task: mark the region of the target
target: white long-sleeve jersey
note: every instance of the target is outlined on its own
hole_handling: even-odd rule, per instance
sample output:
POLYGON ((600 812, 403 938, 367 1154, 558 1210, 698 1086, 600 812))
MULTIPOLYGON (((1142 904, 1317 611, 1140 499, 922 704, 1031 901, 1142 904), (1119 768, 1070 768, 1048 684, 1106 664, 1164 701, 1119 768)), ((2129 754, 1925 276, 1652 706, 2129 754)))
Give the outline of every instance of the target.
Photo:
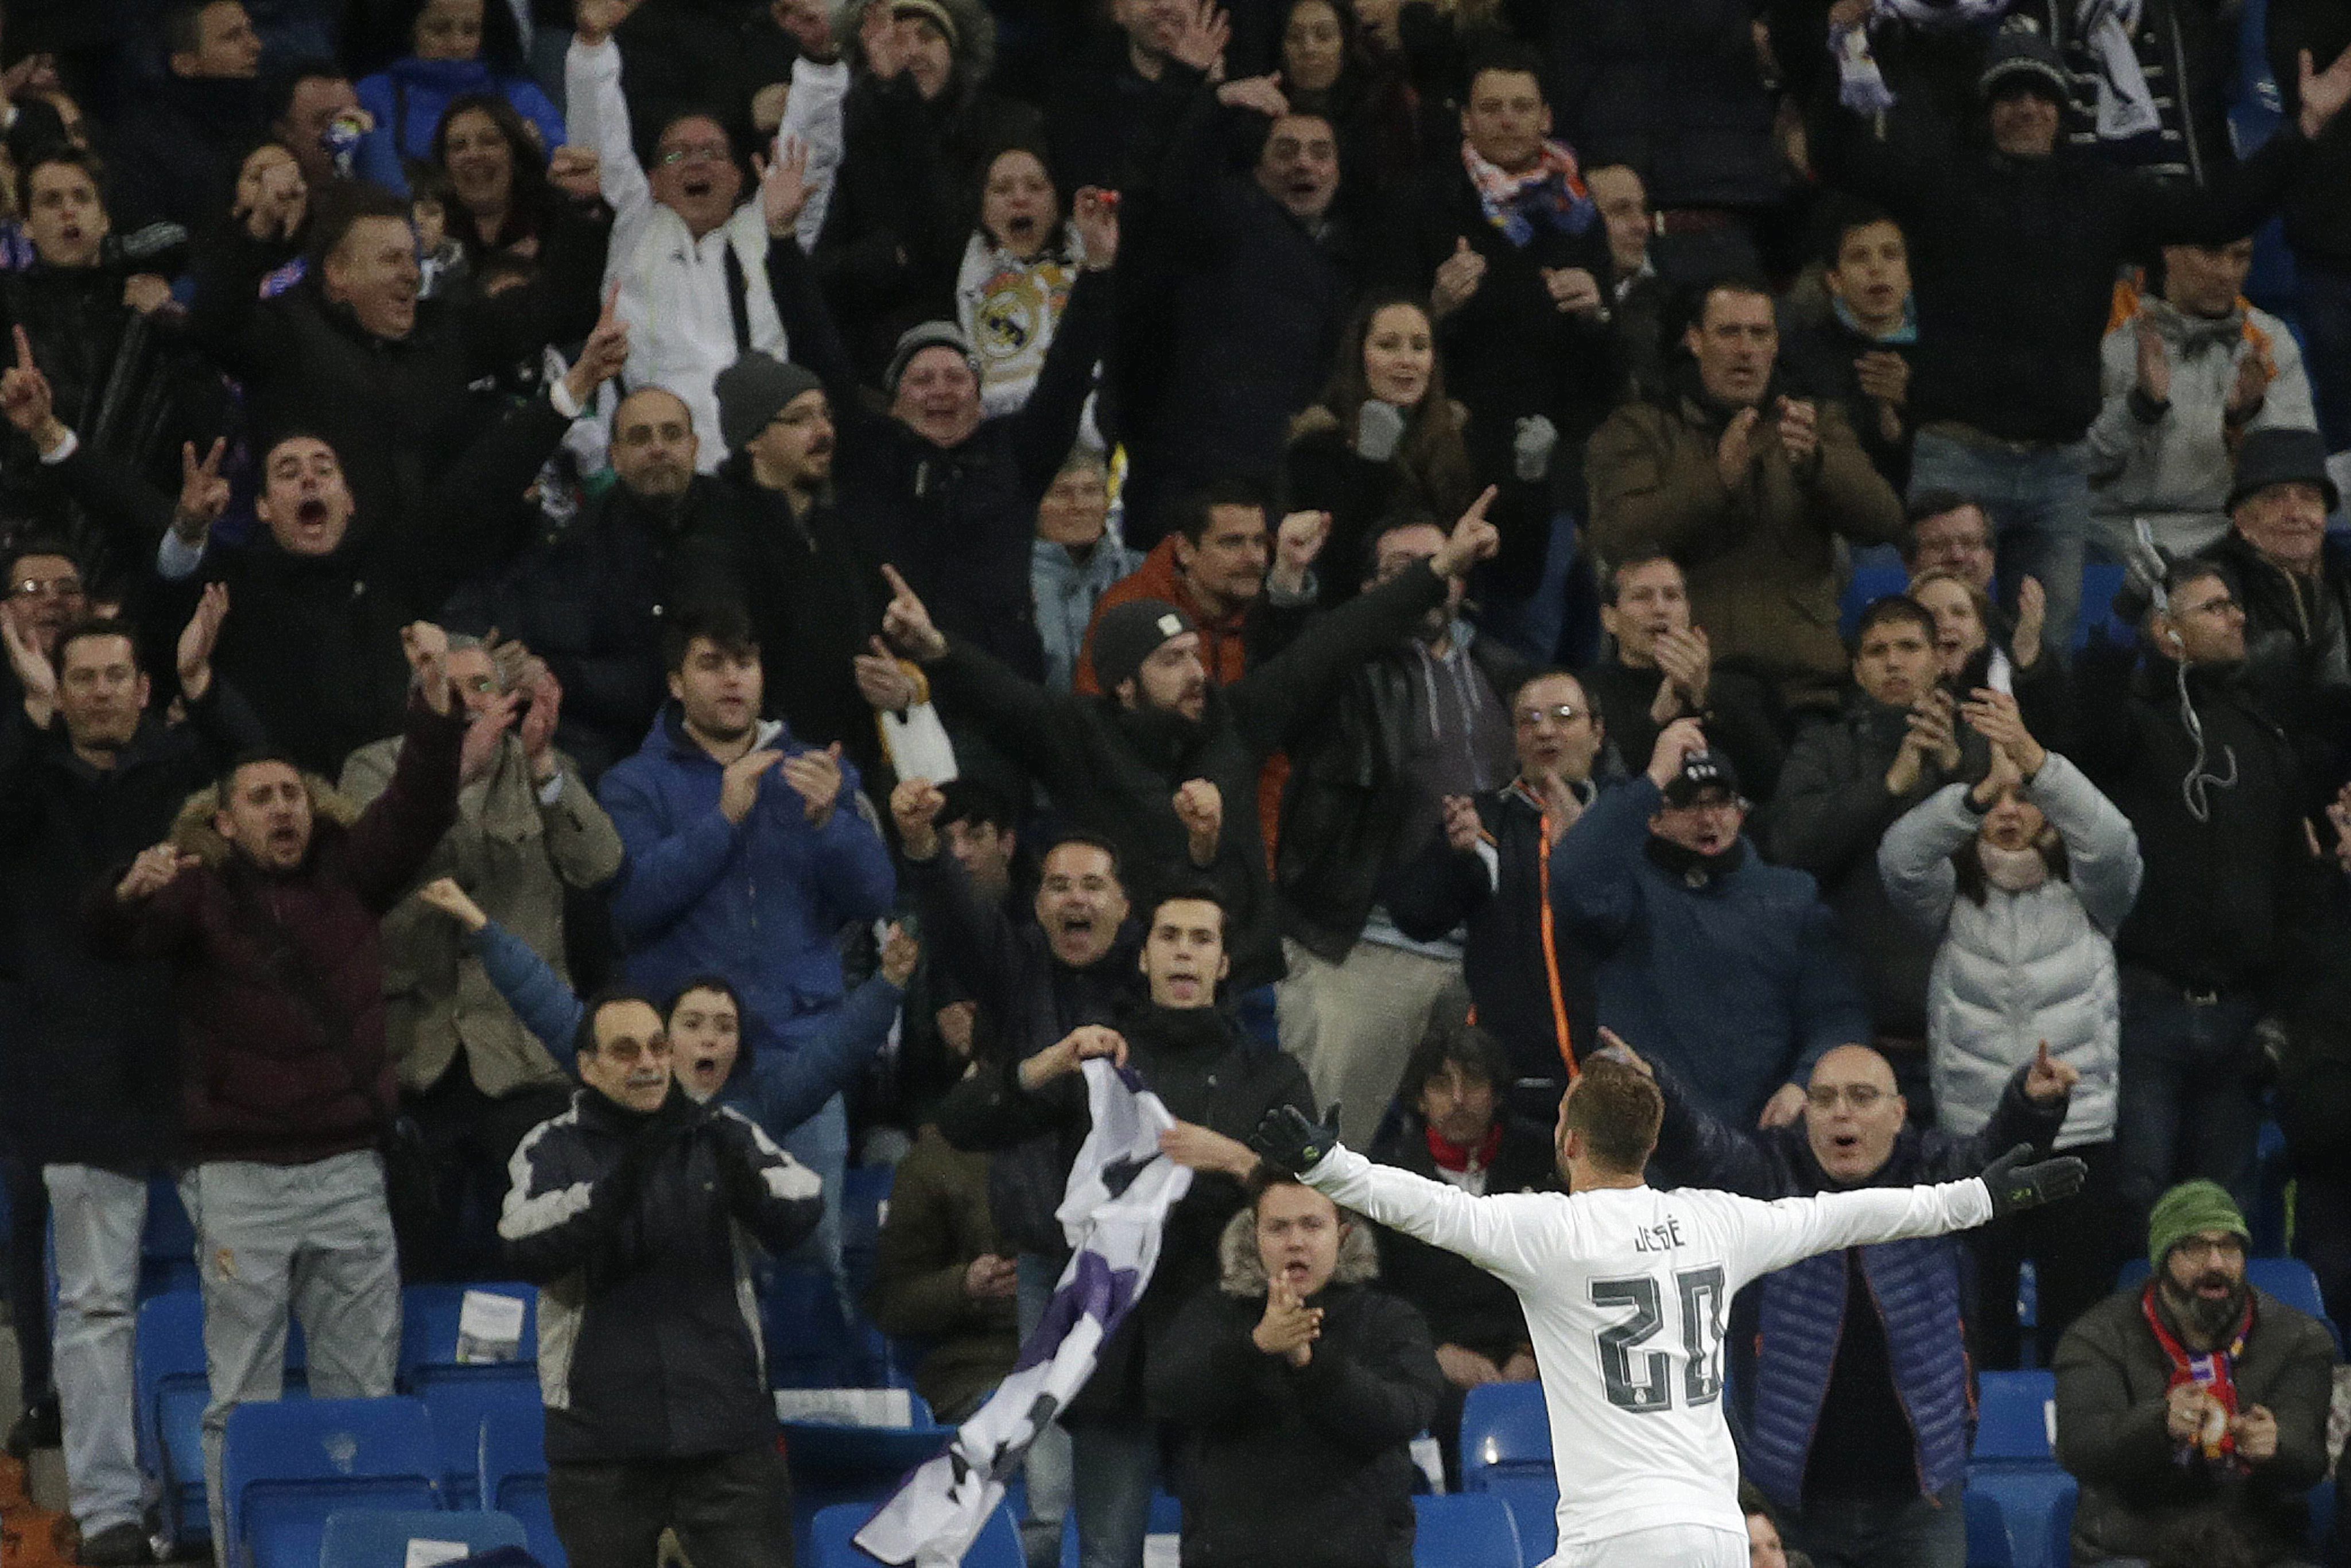
POLYGON ((1725 1327, 1730 1296, 1755 1278, 1823 1251, 1968 1229, 1991 1218, 1991 1196, 1980 1178, 1929 1186, 1867 1189, 1765 1202, 1712 1190, 1604 1189, 1573 1195, 1520 1193, 1480 1197, 1336 1147, 1302 1179, 1336 1201, 1404 1233, 1463 1256, 1511 1286, 1520 1300, 1541 1371, 1560 1493, 1557 1521, 1562 1549, 1661 1525, 1704 1525, 1740 1533, 1735 1449, 1721 1411, 1725 1327))

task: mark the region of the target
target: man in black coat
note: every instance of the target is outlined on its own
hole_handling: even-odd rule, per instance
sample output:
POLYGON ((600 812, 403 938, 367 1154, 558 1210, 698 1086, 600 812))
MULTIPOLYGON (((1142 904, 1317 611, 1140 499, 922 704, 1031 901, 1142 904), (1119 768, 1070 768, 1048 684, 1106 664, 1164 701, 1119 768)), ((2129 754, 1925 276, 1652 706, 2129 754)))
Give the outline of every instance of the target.
POLYGON ((820 1181, 737 1109, 693 1102, 673 1077, 662 1014, 642 997, 612 996, 589 1010, 580 1040, 579 1069, 584 1082, 569 1112, 538 1126, 519 1146, 499 1229, 517 1277, 540 1285, 541 1332, 571 1354, 541 1361, 550 1508, 569 1558, 586 1564, 651 1561, 667 1527, 701 1563, 752 1564, 789 1561, 790 1500, 748 1279, 747 1239, 780 1256, 813 1230, 822 1212, 820 1181))
POLYGON ((724 594, 740 597, 743 589, 725 576, 738 536, 738 496, 720 480, 696 474, 695 460, 699 440, 684 401, 664 390, 648 386, 621 400, 612 415, 610 451, 614 484, 564 528, 551 530, 495 580, 477 580, 453 597, 444 617, 450 629, 482 635, 494 628, 544 660, 561 685, 564 701, 555 741, 591 783, 615 762, 637 750, 666 697, 663 628, 681 607, 724 594))
MULTIPOLYGON (((1490 1033, 1458 1018, 1435 1019, 1407 1061, 1396 1099, 1404 1113, 1370 1153, 1374 1161, 1453 1184, 1474 1195, 1558 1190, 1556 1155, 1550 1130, 1505 1108, 1511 1075, 1509 1055, 1490 1033)), ((1397 1231, 1381 1228, 1378 1241, 1385 1287, 1421 1312, 1447 1385, 1429 1428, 1438 1444, 1449 1486, 1458 1485, 1458 1433, 1467 1389, 1496 1382, 1525 1382, 1539 1376, 1522 1309, 1514 1291, 1463 1258, 1397 1231)))
POLYGON ((544 241, 537 279, 490 297, 467 290, 421 301, 415 238, 406 201, 366 186, 340 191, 311 223, 308 272, 299 284, 271 299, 260 298, 261 276, 282 261, 282 252, 237 229, 198 278, 190 327, 200 347, 244 385, 252 423, 261 430, 310 429, 334 448, 347 467, 363 533, 381 524, 420 516, 420 503, 486 418, 469 389, 556 344, 584 336, 595 327, 610 219, 600 208, 568 203, 544 241))
MULTIPOLYGON (((1509 700, 1531 672, 1525 660, 1495 638, 1477 634, 1458 614, 1467 584, 1453 578, 1445 602, 1428 611, 1407 636, 1353 672, 1319 721, 1293 745, 1274 870, 1288 974, 1279 994, 1281 1044, 1306 1065, 1319 1101, 1342 1105, 1341 1136, 1367 1145, 1397 1084, 1404 1056, 1424 1031, 1439 995, 1459 981, 1459 950, 1447 937, 1420 943, 1403 936, 1378 900, 1382 885, 1437 829, 1447 795, 1476 795, 1500 786, 1515 768, 1509 700)), ((1444 547, 1445 536, 1432 522, 1407 522, 1386 528, 1373 541, 1368 591, 1419 566, 1444 547)))
POLYGON ((1095 1370, 1062 1417, 1072 1437, 1081 1557, 1095 1568, 1139 1568, 1159 1440, 1144 1400, 1154 1360, 1172 1341, 1168 1327, 1180 1305, 1217 1275, 1217 1240, 1260 1163, 1243 1141, 1277 1105, 1307 1110, 1311 1092, 1294 1060, 1243 1037, 1216 1001, 1230 970, 1226 946, 1228 914, 1211 891, 1192 886, 1161 899, 1149 915, 1139 967, 1149 986, 1149 1001, 1122 1015, 1116 1029, 1085 1025, 1033 1056, 982 1067, 939 1103, 939 1131, 958 1148, 997 1150, 1044 1134, 1055 1137, 1064 1176, 1092 1127, 1081 1062, 1106 1057, 1134 1071, 1178 1121, 1161 1139, 1162 1152, 1195 1172, 1189 1190, 1165 1218, 1157 1264, 1140 1301, 1100 1351, 1095 1370))
POLYGON ((2141 1215, 2180 1176, 2210 1177, 2245 1206, 2254 1197, 2254 1163, 2267 1062, 2253 1030, 2264 1014, 2292 1008, 2313 976, 2323 891, 2305 840, 2297 757, 2292 741, 2254 701, 2245 685, 2246 619, 2232 576, 2216 562, 2190 559, 2168 573, 2163 605, 2147 616, 2148 653, 2142 666, 2127 650, 2085 654, 2076 685, 2075 755, 2085 774, 2132 821, 2146 871, 2138 899, 2116 939, 2121 993, 2121 1073, 2116 1133, 2122 1194, 2141 1215))
POLYGON ((1187 1568, 1411 1568, 1414 1533, 1412 1439, 1432 1421, 1443 1386, 1426 1323, 1409 1304, 1370 1285, 1379 1270, 1369 1223, 1342 1211, 1328 1198, 1283 1174, 1253 1183, 1253 1201, 1230 1219, 1221 1239, 1219 1280, 1197 1291, 1174 1321, 1150 1369, 1151 1407, 1179 1428, 1183 1448, 1176 1490, 1184 1503, 1183 1560, 1187 1568))
POLYGON ((233 197, 239 162, 262 133, 267 115, 257 80, 263 43, 239 0, 177 0, 161 14, 167 72, 161 79, 140 84, 135 109, 128 105, 107 148, 120 184, 119 207, 132 226, 163 220, 194 234, 217 224, 233 197))
POLYGON ((1267 756, 1291 742, 1359 663, 1393 644, 1446 594, 1445 581, 1493 554, 1497 535, 1484 517, 1491 489, 1462 517, 1438 552, 1391 582, 1325 615, 1281 653, 1228 685, 1212 686, 1200 662, 1198 636, 1172 605, 1143 599, 1118 607, 1095 628, 1093 657, 1105 694, 1092 698, 1052 694, 1019 676, 965 639, 944 636, 911 588, 892 570, 895 597, 884 613, 884 632, 902 652, 931 666, 940 706, 987 735, 1044 783, 1064 812, 1118 845, 1130 885, 1141 888, 1208 866, 1236 903, 1230 948, 1237 993, 1268 985, 1284 972, 1256 813, 1246 809, 1267 756), (1179 799, 1196 780, 1211 785, 1225 805, 1202 856, 1202 823, 1179 799))
POLYGON ((1597 794, 1594 769, 1607 739, 1604 727, 1578 679, 1561 672, 1541 672, 1521 682, 1509 699, 1518 772, 1499 789, 1446 798, 1443 821, 1383 890, 1393 918, 1405 936, 1428 942, 1466 925, 1464 973, 1479 1022, 1500 1041, 1509 1058, 1504 1097, 1512 1111, 1547 1126, 1567 1085, 1569 1058, 1588 1049, 1596 1024, 1593 957, 1567 934, 1550 870, 1552 853, 1597 794))
POLYGON ((169 727, 149 708, 150 687, 128 624, 84 620, 65 631, 51 659, 9 622, 6 641, 26 695, 0 716, 0 898, 5 900, 5 1042, 11 1144, 42 1173, 54 1218, 58 1400, 74 1438, 67 1460, 82 1562, 96 1565, 146 1561, 141 1492, 130 1406, 118 1396, 132 1385, 132 1331, 149 1177, 173 1159, 178 1093, 170 967, 155 961, 100 959, 78 939, 78 908, 89 885, 166 836, 187 797, 211 784, 230 758, 267 743, 248 709, 211 674, 210 656, 228 603, 218 592, 207 598, 181 638, 177 666, 187 723, 169 727))

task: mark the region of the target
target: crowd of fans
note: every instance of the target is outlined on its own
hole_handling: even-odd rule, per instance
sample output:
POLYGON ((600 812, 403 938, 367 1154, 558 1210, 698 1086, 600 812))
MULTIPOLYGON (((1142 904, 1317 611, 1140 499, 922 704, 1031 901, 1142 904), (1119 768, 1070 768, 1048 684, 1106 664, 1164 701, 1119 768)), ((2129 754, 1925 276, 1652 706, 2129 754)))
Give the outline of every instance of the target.
POLYGON ((1452 1452, 1468 1389, 1536 1375, 1510 1291, 1263 1170, 1245 1141, 1269 1108, 1337 1106, 1346 1142, 1479 1194, 1558 1186, 1549 1125, 1581 1063, 1605 1049, 1655 1073, 1667 1112, 1651 1179, 1777 1196, 1970 1171, 2020 1141, 2086 1160, 2083 1197, 1958 1239, 1861 1248, 1773 1275, 1733 1305, 1758 1562, 1959 1565, 1973 1368, 2018 1364, 2027 1271, 2085 1561, 2303 1562, 2335 1352, 2321 1326, 2244 1283, 2265 1118, 2283 1127, 2301 1249, 2340 1322, 2351 1308, 2351 560, 2328 541, 2351 442, 2351 5, 2266 0, 2267 58, 2240 59, 2234 8, 2197 0, 179 0, 10 10, 0 80, 0 1150, 27 1445, 63 1442, 83 1563, 149 1559, 131 1410, 133 1313, 150 1176, 175 1176, 199 1239, 215 1540, 227 1415, 279 1393, 290 1313, 318 1395, 391 1392, 403 1280, 538 1281, 553 1503, 574 1563, 643 1568, 670 1526, 700 1568, 785 1562, 790 1536, 747 1236, 912 1345, 941 1419, 977 1409, 1042 1317, 1070 1247, 1055 1210, 1089 1122, 1083 1061, 1130 1067, 1179 1119, 1165 1151, 1193 1171, 1142 1301, 1027 1466, 1039 1560, 1074 1516, 1086 1568, 1137 1568, 1155 1485, 1183 1497, 1186 1568, 1407 1565, 1413 1436, 1452 1452), (899 1166, 871 1281, 842 1260, 843 1172, 899 1166), (2294 285, 2253 306, 2254 231, 2280 213, 2294 285), (1899 554, 1907 590, 1844 609, 1870 552, 1899 554), (2116 605, 2083 601, 2087 559, 2126 568, 2116 605))

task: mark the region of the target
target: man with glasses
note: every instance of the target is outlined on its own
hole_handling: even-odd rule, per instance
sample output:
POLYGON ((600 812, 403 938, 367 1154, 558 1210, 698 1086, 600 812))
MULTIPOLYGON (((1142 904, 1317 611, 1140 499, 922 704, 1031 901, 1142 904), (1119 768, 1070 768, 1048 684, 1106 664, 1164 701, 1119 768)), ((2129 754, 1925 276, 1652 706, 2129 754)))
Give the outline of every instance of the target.
POLYGON ((2314 1562, 2304 1495, 2325 1476, 2333 1340, 2324 1323, 2249 1283, 2246 1266, 2251 1233, 2239 1207, 2212 1182, 2193 1179, 2163 1193, 2147 1227, 2149 1278, 2110 1296, 2079 1318, 2056 1349, 2056 1455, 2083 1484, 2072 1531, 2072 1561, 2135 1568, 2149 1560, 2178 1561, 2179 1542, 2210 1531, 2247 1549, 2236 1561, 2283 1567, 2314 1562))
POLYGON ((2253 1203, 2262 1088, 2271 1069, 2254 1030, 2265 1013, 2293 1010, 2303 987, 2324 971, 2318 954, 2325 896, 2303 824, 2304 805, 2294 745, 2245 686, 2246 618, 2228 568, 2194 559, 2169 570, 2160 601, 2145 618, 2147 655, 2093 648, 2078 663, 2074 758, 2137 831, 2146 868, 2138 900, 2116 937, 2122 1001, 2116 1149, 2121 1195, 2141 1214, 2179 1178, 2199 1176, 2219 1182, 2242 1207, 2253 1203))
MULTIPOLYGON (((1479 1025, 1503 1043, 1510 1076, 1497 1086, 1511 1112, 1545 1121, 1554 1114, 1573 1060, 1594 1045, 1593 959, 1566 931, 1552 855, 1595 798, 1594 769, 1606 733, 1580 680, 1563 672, 1544 671, 1520 680, 1507 706, 1517 771, 1499 789, 1444 794, 1441 819, 1423 833, 1423 852, 1382 886, 1390 915, 1404 938, 1434 945, 1461 932, 1462 968, 1479 1025)), ((1370 1117, 1375 1125, 1385 1097, 1370 1117)))
MULTIPOLYGON (((1397 1084, 1407 1054, 1426 1031, 1437 997, 1460 978, 1463 950, 1453 919, 1426 941, 1405 935, 1382 900, 1383 884, 1441 833, 1447 798, 1488 796, 1510 778, 1514 765, 1510 695, 1526 685, 1527 663, 1497 639, 1479 635, 1459 615, 1467 583, 1455 577, 1445 597, 1387 652, 1358 667, 1311 734, 1294 747, 1275 869, 1288 969, 1278 998, 1282 1043, 1307 1069, 1319 1104, 1340 1103, 1342 1134, 1368 1147, 1397 1084)), ((1393 524, 1374 539, 1367 592, 1437 555, 1446 536, 1431 520, 1393 524)))
MULTIPOLYGON (((1748 1415, 1741 1448, 1749 1478, 1771 1500, 1788 1546, 1848 1568, 1961 1568, 1967 1559, 1963 1490, 1970 1407, 1965 1247, 1955 1236, 1853 1247, 1816 1256, 1764 1277, 1751 1304, 1759 1350, 1740 1409, 1748 1415)), ((2078 1070, 2043 1052, 2013 1075, 1991 1120, 1968 1138, 1906 1125, 1907 1107, 1887 1059, 1867 1046, 1849 1043, 1825 1052, 1810 1073, 1800 1120, 1753 1133, 1708 1114, 1672 1069, 1654 1068, 1665 1110, 1651 1172, 1660 1184, 1718 1188, 1766 1201, 1865 1187, 1899 1187, 1959 1179, 2022 1143, 2045 1157, 2059 1130, 2078 1070)))
POLYGON ((582 1082, 569 1110, 531 1131, 518 1149, 499 1228, 517 1276, 538 1284, 549 1503, 569 1561, 581 1568, 638 1568, 655 1561, 666 1529, 702 1568, 761 1568, 791 1561, 790 1500, 747 1271, 752 1241, 778 1256, 813 1230, 822 1212, 820 1181, 732 1106, 696 1103, 675 1081, 661 1011, 642 995, 616 991, 588 1004, 576 1059, 582 1082))
POLYGON ((1821 1057, 1834 1046, 1868 1039, 1868 1012, 1832 915, 1809 874, 1762 862, 1742 833, 1749 808, 1729 759, 1708 749, 1698 722, 1682 718, 1661 733, 1645 774, 1603 793, 1552 860, 1563 927, 1595 954, 1599 1022, 1644 1042, 1670 1066, 1692 1104, 1736 1126, 1792 1123, 1803 1105, 1802 1086, 1821 1057))

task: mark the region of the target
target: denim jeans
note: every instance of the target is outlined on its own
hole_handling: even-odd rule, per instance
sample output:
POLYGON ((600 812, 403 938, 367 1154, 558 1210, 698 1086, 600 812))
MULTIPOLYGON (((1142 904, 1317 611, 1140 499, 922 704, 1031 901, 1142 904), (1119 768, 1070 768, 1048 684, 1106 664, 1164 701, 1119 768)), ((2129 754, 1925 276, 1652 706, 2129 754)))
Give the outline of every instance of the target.
POLYGON ((1787 1545, 1808 1553, 1816 1568, 1966 1568, 1967 1546, 1962 1486, 1955 1483, 1935 1496, 1834 1498, 1811 1501, 1784 1521, 1787 1545))
POLYGON ((135 1314, 148 1194, 146 1180, 89 1166, 58 1165, 44 1170, 53 1217, 57 1298, 54 1336, 55 1374, 60 1402, 71 1511, 85 1538, 111 1527, 141 1521, 144 1499, 137 1459, 134 1416, 135 1314))
POLYGON ((1914 441, 1910 486, 1912 497, 1929 490, 1949 490, 1977 501, 1991 522, 1998 561, 2001 601, 2013 611, 2018 582, 2026 575, 2039 580, 2047 594, 2043 649, 2061 660, 2069 658, 2074 630, 2079 613, 2085 549, 2090 528, 2086 447, 2083 443, 2011 448, 1961 441, 1923 430, 1914 441))
POLYGON ((2304 360, 2315 402, 2319 423, 2329 453, 2351 450, 2351 274, 2297 255, 2297 300, 2301 326, 2308 346, 2304 360))
MULTIPOLYGON (((1021 1531, 1032 1563, 1059 1563, 1064 1517, 1070 1511, 1071 1490, 1071 1436, 1058 1421, 1040 1431, 1023 1462, 1029 1511, 1021 1531)), ((1019 1330, 1024 1345, 1040 1325, 1063 1266, 1058 1260, 1025 1251, 1017 1258, 1017 1311, 1019 1330)))
POLYGON ((1079 1528, 1081 1568, 1141 1568, 1153 1491, 1159 1472, 1160 1425, 1144 1416, 1121 1415, 1070 1424, 1075 1504, 1079 1528))
POLYGON ((2254 1073, 2252 1032, 2261 1010, 2253 998, 2234 990, 2191 998, 2180 986, 2147 969, 2126 967, 2121 971, 2120 1068, 2116 1130, 2119 1193, 2136 1218, 2143 1218, 2157 1198, 2178 1181, 2200 1176, 2220 1183, 2247 1214, 2256 1207, 2256 1152, 2262 1109, 2254 1073))

